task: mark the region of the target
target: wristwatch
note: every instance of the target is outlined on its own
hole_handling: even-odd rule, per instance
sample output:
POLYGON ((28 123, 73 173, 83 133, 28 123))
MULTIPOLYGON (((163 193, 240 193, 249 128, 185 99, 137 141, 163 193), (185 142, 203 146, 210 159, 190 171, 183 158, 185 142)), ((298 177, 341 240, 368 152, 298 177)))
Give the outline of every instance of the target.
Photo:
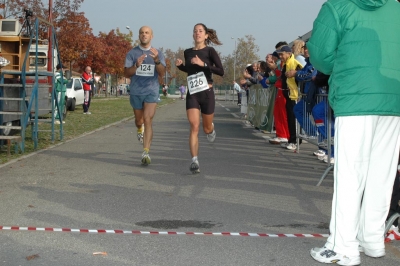
POLYGON ((204 67, 207 67, 207 65, 208 64, 204 63, 204 67))

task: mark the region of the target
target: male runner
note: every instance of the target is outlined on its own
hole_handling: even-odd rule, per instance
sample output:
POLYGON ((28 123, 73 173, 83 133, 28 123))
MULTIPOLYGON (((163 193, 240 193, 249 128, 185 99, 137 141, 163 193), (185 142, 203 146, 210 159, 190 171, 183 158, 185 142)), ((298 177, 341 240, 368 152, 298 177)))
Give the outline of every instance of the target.
POLYGON ((153 134, 152 125, 152 121, 155 114, 157 104, 159 101, 159 85, 158 76, 163 77, 166 69, 165 59, 163 54, 157 49, 151 46, 151 41, 153 38, 153 33, 151 28, 147 26, 142 26, 139 30, 139 36, 140 44, 129 51, 126 57, 125 63, 124 76, 130 79, 130 103, 133 108, 137 130, 137 136, 139 141, 143 143, 143 152, 141 161, 142 165, 147 165, 151 163, 149 152, 153 134))

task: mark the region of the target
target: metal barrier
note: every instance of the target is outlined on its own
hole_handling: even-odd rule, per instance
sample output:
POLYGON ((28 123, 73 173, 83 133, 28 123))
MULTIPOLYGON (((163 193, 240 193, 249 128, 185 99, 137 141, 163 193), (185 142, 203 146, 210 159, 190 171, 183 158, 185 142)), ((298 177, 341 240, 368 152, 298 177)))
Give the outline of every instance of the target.
POLYGON ((331 164, 333 139, 332 135, 333 124, 332 126, 333 118, 333 113, 328 100, 328 95, 323 93, 324 94, 317 94, 317 98, 316 103, 311 113, 307 110, 304 98, 299 101, 301 107, 302 117, 302 127, 297 119, 296 125, 297 137, 297 152, 300 152, 300 139, 312 144, 327 151, 327 158, 328 166, 317 184, 319 186, 334 166, 332 162, 331 164))
POLYGON ((246 116, 249 121, 255 128, 266 131, 271 132, 273 131, 273 113, 274 103, 276 95, 276 87, 272 86, 268 88, 264 88, 259 84, 250 86, 249 91, 249 97, 245 100, 248 104, 247 109, 247 116, 246 116))
POLYGON ((233 89, 233 87, 231 88, 225 89, 224 92, 224 100, 226 101, 230 101, 235 102, 235 95, 237 95, 233 89))
POLYGON ((393 214, 391 217, 390 217, 386 223, 384 234, 385 235, 386 235, 395 221, 396 219, 400 217, 400 214, 398 213, 393 214))

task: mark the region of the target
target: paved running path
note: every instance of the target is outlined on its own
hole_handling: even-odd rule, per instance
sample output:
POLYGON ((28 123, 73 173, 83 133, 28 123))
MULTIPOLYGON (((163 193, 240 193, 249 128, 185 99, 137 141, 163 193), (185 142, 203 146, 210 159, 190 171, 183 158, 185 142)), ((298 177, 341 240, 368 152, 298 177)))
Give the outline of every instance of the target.
MULTIPOLYGON (((192 265, 319 265, 308 254, 312 247, 323 245, 328 231, 333 183, 331 173, 320 187, 315 186, 327 166, 312 156, 315 147, 303 143, 299 154, 266 143, 265 137, 270 136, 245 125, 239 117, 239 108, 231 102, 217 101, 215 123, 217 138, 215 144, 208 143, 204 134, 200 133, 200 175, 193 175, 189 172, 190 158, 188 147, 189 126, 186 117, 184 100, 176 102, 158 109, 154 123, 154 138, 150 152, 152 164, 147 167, 140 166, 141 146, 137 141, 133 120, 125 121, 0 167, 0 244, 0 265, 192 265), (92 255, 96 252, 106 252, 99 255, 92 255)), ((372 259, 362 255, 362 265, 400 265, 400 245, 398 241, 387 245, 387 257, 380 259, 372 259)))

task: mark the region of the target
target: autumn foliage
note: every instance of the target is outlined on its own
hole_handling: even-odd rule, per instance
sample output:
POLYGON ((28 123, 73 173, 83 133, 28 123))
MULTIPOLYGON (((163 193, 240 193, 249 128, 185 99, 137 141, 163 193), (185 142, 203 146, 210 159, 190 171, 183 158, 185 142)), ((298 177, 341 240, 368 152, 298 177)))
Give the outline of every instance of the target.
MULTIPOLYGON (((123 33, 117 28, 108 32, 100 32, 97 36, 93 34, 89 21, 85 16, 85 12, 79 12, 80 6, 85 0, 52 0, 52 10, 48 10, 49 4, 45 4, 47 0, 6 0, 0 2, 0 17, 7 18, 20 18, 21 22, 25 21, 24 10, 27 9, 32 10, 33 16, 28 18, 32 23, 37 16, 53 23, 56 34, 61 59, 65 68, 69 68, 76 72, 82 72, 85 67, 90 65, 95 73, 99 75, 107 73, 112 74, 116 80, 123 75, 124 63, 126 55, 130 49, 138 44, 138 39, 133 43, 133 33, 129 30, 128 34, 123 33)), ((256 53, 258 49, 254 39, 251 35, 246 35, 245 38, 238 38, 236 49, 233 54, 225 57, 221 56, 225 71, 224 77, 214 76, 214 84, 220 84, 227 83, 231 84, 232 80, 240 77, 243 69, 247 64, 258 60, 256 53)), ((179 47, 177 51, 159 48, 165 54, 167 75, 159 78, 160 83, 170 83, 173 79, 176 84, 186 83, 186 78, 187 74, 177 69, 175 63, 177 58, 184 60, 183 53, 184 49, 179 47)), ((42 25, 39 29, 39 36, 44 39, 48 39, 48 27, 42 25)))
MULTIPOLYGON (((0 16, 4 18, 8 17, 13 18, 20 18, 22 23, 24 19, 25 9, 32 10, 33 16, 28 18, 32 25, 37 16, 49 22, 50 15, 56 34, 60 57, 63 64, 66 68, 71 68, 75 71, 80 72, 89 64, 97 74, 110 73, 121 76, 123 73, 124 62, 126 54, 132 47, 132 32, 125 34, 121 33, 118 28, 107 33, 100 32, 97 37, 93 33, 88 20, 83 12, 78 12, 80 6, 84 0, 53 0, 51 13, 45 6, 41 0, 5 0, 0 5, 0 16)), ((39 34, 42 38, 47 39, 48 33, 48 27, 45 25, 40 25, 39 34)))

